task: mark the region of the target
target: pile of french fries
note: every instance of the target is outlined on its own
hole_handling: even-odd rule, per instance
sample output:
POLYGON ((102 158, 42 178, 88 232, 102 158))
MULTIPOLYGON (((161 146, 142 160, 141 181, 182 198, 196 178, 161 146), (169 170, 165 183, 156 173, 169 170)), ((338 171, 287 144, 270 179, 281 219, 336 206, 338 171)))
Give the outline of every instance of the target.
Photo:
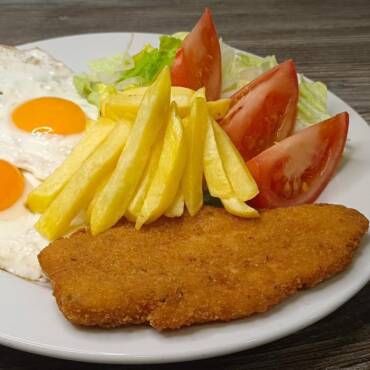
POLYGON ((37 230, 51 241, 66 234, 76 216, 83 212, 92 234, 96 235, 112 227, 123 217, 135 223, 136 230, 164 215, 170 217, 180 217, 186 208, 190 215, 195 215, 203 205, 203 187, 204 179, 211 195, 220 199, 227 211, 240 217, 256 217, 259 213, 245 203, 258 193, 258 188, 238 151, 216 120, 223 117, 229 108, 229 99, 206 102, 204 88, 197 91, 171 86, 170 72, 166 66, 150 87, 132 89, 105 97, 101 104, 101 117, 87 129, 84 136, 59 168, 30 193, 26 203, 30 209, 41 214, 36 226, 37 230))

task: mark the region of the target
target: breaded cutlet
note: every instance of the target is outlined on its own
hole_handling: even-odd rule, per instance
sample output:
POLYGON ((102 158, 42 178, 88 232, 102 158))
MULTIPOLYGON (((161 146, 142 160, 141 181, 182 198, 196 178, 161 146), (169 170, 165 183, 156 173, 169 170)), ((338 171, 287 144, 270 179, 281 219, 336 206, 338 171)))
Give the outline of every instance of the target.
POLYGON ((131 324, 149 324, 157 330, 176 329, 194 324, 215 321, 227 321, 263 312, 299 290, 312 287, 346 268, 368 227, 368 220, 358 211, 341 206, 316 204, 262 211, 260 218, 247 220, 232 216, 222 209, 205 207, 194 217, 187 216, 177 219, 163 218, 151 225, 146 226, 140 231, 136 231, 131 223, 125 222, 95 237, 86 231, 77 232, 68 239, 58 239, 40 253, 39 260, 43 270, 51 280, 57 303, 66 318, 75 324, 87 326, 114 327, 131 324))

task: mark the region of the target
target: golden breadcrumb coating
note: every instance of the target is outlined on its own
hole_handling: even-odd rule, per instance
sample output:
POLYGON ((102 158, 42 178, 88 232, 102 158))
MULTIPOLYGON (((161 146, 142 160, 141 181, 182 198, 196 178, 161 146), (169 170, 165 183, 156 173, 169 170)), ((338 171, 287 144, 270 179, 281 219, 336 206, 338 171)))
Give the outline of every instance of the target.
POLYGON ((68 320, 75 324, 87 326, 114 327, 130 324, 148 323, 157 330, 174 329, 194 324, 215 321, 227 321, 263 312, 299 290, 313 286, 341 271, 351 262, 352 256, 368 227, 368 220, 358 211, 341 206, 316 204, 262 211, 259 219, 243 219, 232 216, 222 209, 205 207, 194 217, 186 216, 179 219, 163 218, 137 232, 130 223, 123 223, 95 237, 88 232, 78 232, 68 239, 61 239, 54 242, 40 253, 39 258, 42 268, 52 282, 56 299, 60 309, 68 320))

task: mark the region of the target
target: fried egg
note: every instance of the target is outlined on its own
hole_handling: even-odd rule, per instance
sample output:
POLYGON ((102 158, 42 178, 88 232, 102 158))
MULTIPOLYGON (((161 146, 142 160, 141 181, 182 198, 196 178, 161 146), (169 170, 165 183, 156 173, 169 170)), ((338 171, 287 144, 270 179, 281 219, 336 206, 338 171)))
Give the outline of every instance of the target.
MULTIPOLYGON (((23 278, 31 280, 45 280, 46 278, 42 272, 41 268, 38 261, 38 255, 41 250, 49 244, 49 241, 41 236, 34 226, 40 215, 32 213, 25 205, 26 200, 29 194, 40 182, 35 176, 28 172, 20 170, 13 164, 7 161, 0 159, 0 268, 23 278)), ((69 233, 71 233, 84 226, 85 222, 82 212, 73 221, 69 233)))
POLYGON ((34 225, 39 216, 29 211, 24 205, 29 192, 40 183, 31 173, 23 173, 12 164, 4 160, 0 160, 0 268, 17 275, 32 280, 40 280, 43 276, 37 257, 38 254, 49 242, 45 239, 35 230, 34 225))
POLYGON ((85 127, 87 117, 93 119, 97 117, 97 108, 79 96, 73 85, 73 74, 64 64, 56 60, 40 49, 20 50, 14 47, 0 46, 0 159, 5 159, 19 168, 29 171, 37 178, 42 180, 52 173, 55 168, 59 166, 80 139, 85 127))
MULTIPOLYGON (((91 105, 78 95, 73 85, 73 74, 66 66, 39 49, 19 50, 17 48, 0 45, 0 268, 24 278, 32 280, 42 280, 44 277, 37 258, 39 253, 49 242, 38 233, 34 226, 40 216, 26 208, 25 202, 31 190, 56 169, 64 160, 82 136, 88 118, 95 119, 98 113, 96 107, 91 105)), ((81 224, 81 221, 77 219, 75 224, 81 224)))

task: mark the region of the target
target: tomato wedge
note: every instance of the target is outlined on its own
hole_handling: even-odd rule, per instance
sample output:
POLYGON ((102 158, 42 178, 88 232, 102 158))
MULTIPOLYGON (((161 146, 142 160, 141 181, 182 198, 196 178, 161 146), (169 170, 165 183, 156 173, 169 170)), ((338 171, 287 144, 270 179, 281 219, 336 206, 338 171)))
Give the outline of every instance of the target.
POLYGON ((191 32, 187 35, 182 44, 182 46, 177 52, 171 70, 172 85, 186 87, 196 90, 204 86, 206 90, 206 94, 207 100, 216 100, 220 98, 221 86, 221 56, 219 40, 215 26, 213 22, 211 11, 207 8, 191 32))
POLYGON ((251 202, 252 206, 259 208, 267 208, 284 207, 313 202, 318 197, 330 180, 342 156, 347 136, 349 120, 348 112, 344 112, 313 126, 307 128, 281 141, 247 162, 248 167, 258 185, 260 192, 251 202))
POLYGON ((245 160, 249 160, 278 141, 283 139, 291 134, 294 128, 297 110, 298 94, 298 84, 296 70, 293 61, 289 60, 262 74, 232 96, 231 109, 221 122, 221 124, 232 140, 242 155, 245 160))

